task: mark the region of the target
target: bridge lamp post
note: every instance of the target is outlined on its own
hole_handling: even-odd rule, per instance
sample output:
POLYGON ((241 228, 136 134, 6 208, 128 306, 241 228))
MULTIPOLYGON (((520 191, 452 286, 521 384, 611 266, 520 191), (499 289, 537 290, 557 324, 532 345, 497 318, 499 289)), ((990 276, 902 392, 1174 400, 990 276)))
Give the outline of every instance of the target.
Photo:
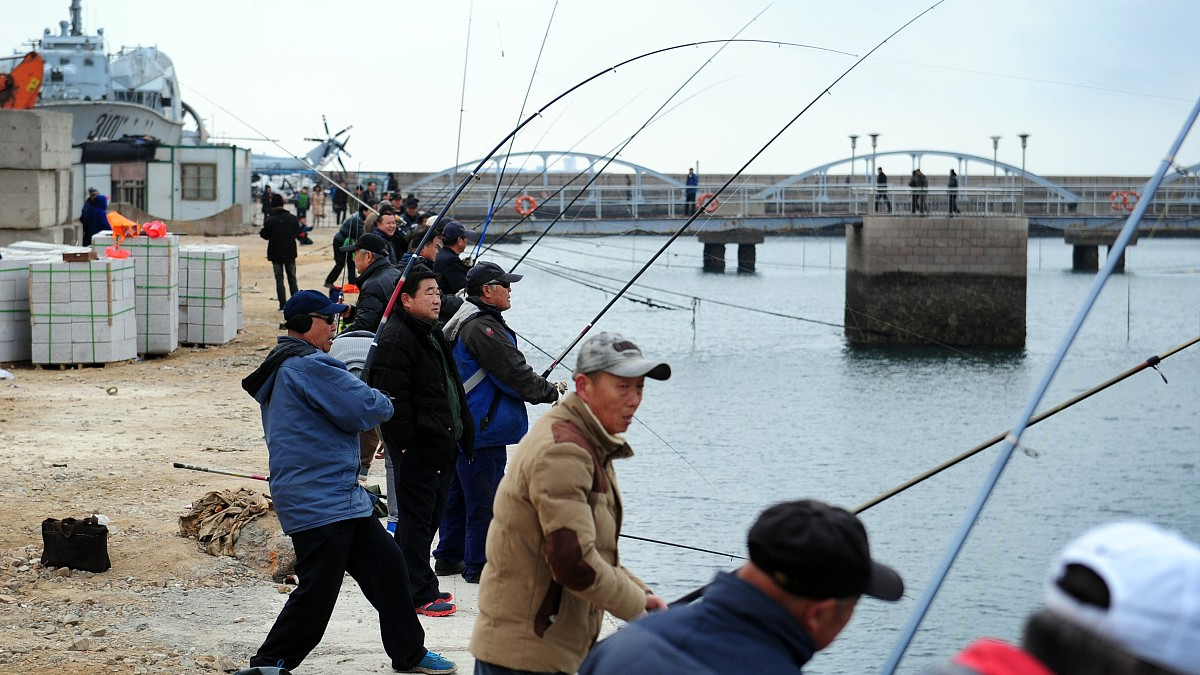
POLYGON ((855 170, 855 152, 858 135, 853 135, 853 134, 849 136, 851 144, 852 155, 851 168, 851 183, 853 183, 856 175, 855 170))
MULTIPOLYGON (((874 175, 876 167, 876 156, 877 139, 880 134, 878 133, 870 133, 872 153, 871 168, 870 174, 874 175)), ((867 179, 865 182, 870 182, 870 175, 867 179)))
POLYGON ((1021 186, 1022 208, 1024 208, 1024 195, 1026 179, 1026 172, 1025 168, 1026 162, 1026 152, 1027 138, 1031 135, 1027 133, 1017 134, 1021 141, 1022 156, 1021 171, 1021 186))
POLYGON ((997 175, 997 168, 998 146, 999 141, 1001 137, 997 135, 990 137, 992 141, 994 153, 993 164, 993 177, 995 178, 997 175))

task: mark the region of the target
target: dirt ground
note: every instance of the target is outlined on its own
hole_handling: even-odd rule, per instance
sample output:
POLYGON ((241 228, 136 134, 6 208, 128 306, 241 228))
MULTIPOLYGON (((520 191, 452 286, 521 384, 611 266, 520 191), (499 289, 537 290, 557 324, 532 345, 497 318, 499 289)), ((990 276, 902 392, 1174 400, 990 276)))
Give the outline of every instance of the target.
MULTIPOLYGON (((67 370, 36 369, 28 364, 3 364, 16 378, 0 381, 0 524, 0 672, 41 673, 219 673, 243 667, 266 633, 287 596, 262 572, 233 558, 209 556, 178 534, 178 517, 188 504, 211 490, 247 488, 266 492, 264 482, 172 468, 173 462, 265 474, 268 462, 256 403, 240 388, 240 380, 260 363, 281 332, 270 263, 265 260, 265 241, 252 234, 238 237, 184 237, 182 243, 225 243, 239 246, 246 329, 224 347, 181 348, 173 354, 132 363, 67 370), (113 568, 102 575, 42 567, 40 523, 46 518, 82 517, 94 512, 111 519, 110 553, 113 568)), ((379 641, 376 617, 349 579, 324 642, 300 672, 391 672, 379 641)), ((465 645, 474 616, 474 587, 449 577, 442 586, 460 598, 457 616, 426 620, 427 646, 459 663, 461 673, 472 671, 465 645)), ((315 245, 302 247, 297 270, 301 288, 319 288, 332 263, 328 229, 316 232, 315 245)), ((381 481, 381 466, 372 468, 372 483, 381 481)))

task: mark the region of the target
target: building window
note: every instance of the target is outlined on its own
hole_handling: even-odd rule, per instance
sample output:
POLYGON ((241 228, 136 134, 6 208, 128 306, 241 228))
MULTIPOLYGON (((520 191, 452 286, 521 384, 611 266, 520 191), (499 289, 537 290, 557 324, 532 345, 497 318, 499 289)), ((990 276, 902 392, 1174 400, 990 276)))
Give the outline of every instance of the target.
POLYGON ((216 201, 216 164, 194 164, 182 163, 181 169, 182 199, 186 201, 216 201))

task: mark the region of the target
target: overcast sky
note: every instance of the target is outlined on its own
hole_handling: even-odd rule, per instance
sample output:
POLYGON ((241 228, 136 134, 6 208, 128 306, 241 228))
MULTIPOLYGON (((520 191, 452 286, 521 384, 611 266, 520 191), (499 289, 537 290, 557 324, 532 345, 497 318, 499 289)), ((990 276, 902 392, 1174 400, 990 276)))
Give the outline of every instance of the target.
MULTIPOLYGON (((590 75, 645 52, 677 44, 731 37, 761 12, 739 37, 804 44, 842 53, 776 45, 706 45, 650 57, 604 75, 556 103, 518 135, 515 149, 608 153, 637 129, 710 57, 714 57, 668 106, 670 113, 638 135, 621 158, 671 174, 698 163, 702 172, 732 172, 746 162, 775 132, 881 40, 933 3, 894 0, 740 2, 712 0, 677 2, 564 0, 557 6, 536 75, 533 67, 555 4, 552 0, 411 1, 167 2, 160 0, 84 0, 85 31, 104 27, 110 51, 125 45, 156 45, 174 60, 186 99, 218 136, 241 137, 235 143, 282 154, 279 149, 242 138, 269 136, 295 154, 307 152, 325 114, 334 131, 353 124, 348 169, 434 171, 482 157, 515 126, 532 76, 527 115, 590 75)), ((859 134, 857 155, 871 151, 868 133, 879 133, 879 151, 935 149, 992 157, 991 135, 1000 135, 999 161, 1021 164, 1019 133, 1028 133, 1027 168, 1042 175, 1148 175, 1155 169, 1200 91, 1200 62, 1192 54, 1200 7, 1194 0, 1097 1, 1059 0, 947 0, 884 46, 830 90, 748 169, 751 173, 794 173, 851 156, 849 134, 859 134)), ((68 17, 69 0, 0 0, 0 45, 6 52, 68 17)), ((1200 163, 1200 140, 1188 142, 1178 158, 1183 165, 1200 163)), ((925 172, 945 173, 952 160, 928 157, 925 172)), ((908 158, 880 161, 892 174, 909 170, 908 158)))

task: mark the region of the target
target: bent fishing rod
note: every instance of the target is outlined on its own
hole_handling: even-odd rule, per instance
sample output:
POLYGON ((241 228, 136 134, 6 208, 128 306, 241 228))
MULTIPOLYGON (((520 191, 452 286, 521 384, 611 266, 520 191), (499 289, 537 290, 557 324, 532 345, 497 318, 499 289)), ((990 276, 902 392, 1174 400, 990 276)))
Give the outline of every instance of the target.
MULTIPOLYGON (((1160 362, 1200 342, 1200 335, 1178 345, 1160 354, 1149 357, 1145 361, 1074 397, 1063 402, 1031 419, 1027 426, 1031 426, 1057 414, 1094 395, 1148 368, 1154 368, 1166 383, 1166 377, 1157 369, 1160 362)), ((1008 430, 907 481, 896 487, 854 508, 850 512, 856 515, 900 493, 1004 440, 1012 433, 1008 430)), ((670 542, 647 539, 623 534, 619 536, 658 544, 710 553, 719 554, 719 552, 691 547, 670 542)), ((707 585, 690 592, 669 604, 674 605, 687 604, 699 598, 707 587, 707 585)), ((723 554, 733 558, 744 559, 744 557, 723 554)))
POLYGON ((741 176, 752 163, 825 95, 830 93, 836 85, 891 39, 941 4, 947 0, 940 0, 905 23, 890 34, 852 64, 819 93, 781 128, 717 189, 708 195, 708 199, 698 206, 692 214, 625 284, 622 288, 579 333, 547 369, 541 376, 546 378, 616 302, 692 224, 701 214, 705 212, 732 183, 741 176))
MULTIPOLYGON (((1200 342, 1200 336, 1196 336, 1160 354, 1149 357, 1141 363, 1033 417, 1026 426, 1032 426, 1069 408, 1148 368, 1155 369, 1166 384, 1166 377, 1157 369, 1160 362, 1200 342)), ((883 493, 863 503, 851 510, 852 514, 859 514, 876 505, 999 443, 1009 437, 1013 430, 1009 429, 883 493)))
MULTIPOLYGON (((556 96, 521 122, 478 162, 474 169, 466 176, 443 206, 422 238, 416 250, 420 249, 426 245, 436 229, 435 225, 440 222, 472 180, 478 180, 483 167, 508 141, 519 133, 536 118, 541 117, 546 110, 561 100, 595 80, 624 66, 650 57, 689 47, 732 42, 800 47, 824 51, 833 51, 821 47, 778 41, 754 39, 718 39, 692 42, 658 49, 627 59, 587 77, 556 96)), ((389 319, 416 257, 410 257, 402 272, 385 308, 364 362, 363 373, 370 372, 381 334, 389 319)))
MULTIPOLYGON (((727 42, 709 57, 647 118, 645 122, 614 151, 610 155, 603 164, 575 194, 543 230, 526 251, 514 262, 509 271, 517 268, 526 257, 567 213, 570 209, 600 177, 616 159, 633 141, 641 132, 645 130, 666 107, 706 68, 732 43, 727 42)), ((766 6, 733 35, 735 39, 755 22, 771 5, 766 6)))
POLYGON ((1176 155, 1200 114, 1200 98, 1198 98, 1158 168, 1141 192, 1143 196, 1130 215, 1111 248, 1111 254, 1095 279, 1083 303, 1041 379, 1013 424, 1001 450, 970 508, 912 613, 881 672, 885 675, 893 674, 907 651, 915 634, 991 495, 1030 421, 1038 404, 1044 395, 1104 286, 1110 277, 1153 199, 1168 170, 1174 166, 1176 155))

